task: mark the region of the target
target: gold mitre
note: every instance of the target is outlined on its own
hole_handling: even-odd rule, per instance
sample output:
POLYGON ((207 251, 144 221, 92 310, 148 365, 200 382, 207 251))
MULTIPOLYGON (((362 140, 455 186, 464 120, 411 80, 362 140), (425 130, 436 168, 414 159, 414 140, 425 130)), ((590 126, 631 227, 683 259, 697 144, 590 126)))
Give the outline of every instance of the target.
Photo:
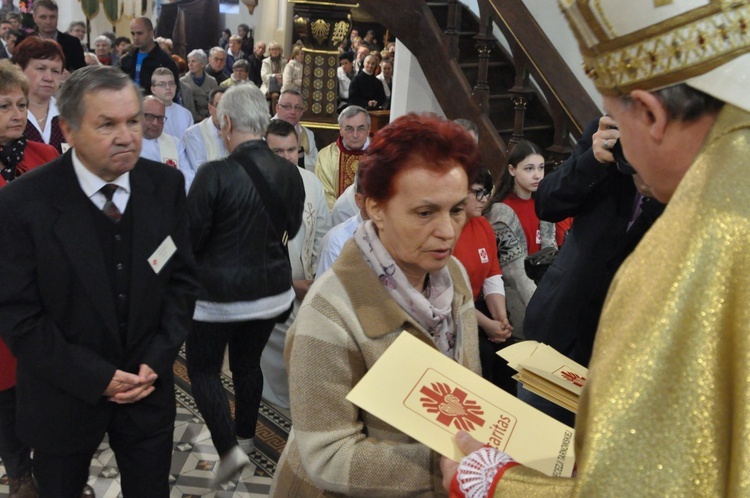
POLYGON ((579 43, 583 57, 585 71, 603 95, 624 95, 635 89, 654 90, 684 82, 693 87, 722 100, 750 110, 750 0, 559 0, 562 9, 579 43))

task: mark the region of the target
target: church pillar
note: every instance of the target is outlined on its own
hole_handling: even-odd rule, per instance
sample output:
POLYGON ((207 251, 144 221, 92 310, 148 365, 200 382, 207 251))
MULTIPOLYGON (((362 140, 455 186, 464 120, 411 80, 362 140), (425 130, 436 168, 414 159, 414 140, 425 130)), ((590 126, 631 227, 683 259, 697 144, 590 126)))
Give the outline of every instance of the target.
POLYGON ((306 110, 303 117, 305 121, 336 123, 338 115, 337 108, 338 81, 337 77, 338 59, 338 45, 349 37, 352 25, 351 18, 351 8, 358 7, 356 3, 332 0, 321 1, 309 0, 289 0, 294 5, 293 40, 301 40, 303 44, 304 64, 302 88, 302 95, 306 105, 306 110))

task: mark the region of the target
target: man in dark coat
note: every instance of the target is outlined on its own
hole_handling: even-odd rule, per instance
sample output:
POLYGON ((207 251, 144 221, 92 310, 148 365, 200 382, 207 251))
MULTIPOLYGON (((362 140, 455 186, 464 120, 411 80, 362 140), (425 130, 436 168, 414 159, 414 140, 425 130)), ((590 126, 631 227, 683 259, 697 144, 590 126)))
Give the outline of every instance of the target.
POLYGON ((233 85, 222 97, 218 109, 222 138, 229 154, 226 158, 206 163, 199 168, 188 196, 188 213, 201 290, 195 309, 193 328, 186 343, 187 363, 196 403, 203 415, 220 458, 214 483, 221 484, 250 462, 246 454, 252 451, 263 386, 260 356, 276 323, 288 319, 295 296, 286 241, 295 236, 302 224, 305 196, 304 183, 297 167, 273 153, 263 138, 269 119, 265 97, 254 84, 233 85), (234 384, 236 388, 234 423, 219 374, 227 345, 234 384))
MULTIPOLYGON (((132 43, 130 51, 120 59, 120 68, 134 80, 144 91, 145 95, 151 95, 151 78, 154 70, 160 67, 167 67, 174 75, 175 81, 179 81, 179 72, 176 64, 169 55, 161 49, 154 39, 153 25, 150 19, 146 17, 141 17, 133 20, 130 24, 132 43)), ((173 100, 179 103, 179 86, 173 100)))
MULTIPOLYGON (((542 180, 535 196, 537 216, 552 223, 574 216, 573 226, 555 260, 540 282, 527 307, 524 328, 525 337, 545 343, 581 364, 588 365, 601 312, 609 286, 617 270, 664 209, 664 205, 638 191, 636 183, 640 179, 614 160, 611 149, 617 140, 600 138, 601 134, 611 133, 616 124, 611 118, 604 116, 588 125, 570 158, 542 180)), ((573 413, 549 404, 527 391, 518 395, 524 399, 531 398, 534 405, 558 419, 572 425, 573 413)))
POLYGON ((259 87, 262 85, 261 70, 263 58, 265 60, 266 43, 262 41, 257 42, 251 55, 249 55, 248 60, 250 66, 249 79, 259 87))
POLYGON ((71 72, 86 65, 82 46, 79 39, 66 33, 61 32, 57 29, 58 19, 58 7, 56 3, 50 0, 36 0, 33 5, 33 19, 37 26, 37 30, 40 37, 54 40, 58 42, 62 48, 66 61, 66 69, 71 72))
POLYGON ((0 263, 0 334, 17 358, 18 433, 23 442, 34 448, 33 471, 42 497, 79 498, 87 480, 90 460, 106 433, 117 460, 124 496, 168 498, 175 409, 172 364, 187 335, 197 293, 192 251, 188 233, 183 174, 171 167, 139 158, 141 146, 141 98, 135 85, 118 69, 105 66, 89 66, 74 72, 62 87, 57 102, 63 131, 71 149, 62 156, 0 189, 0 208, 10 222, 0 224, 0 245, 5 251, 0 263))

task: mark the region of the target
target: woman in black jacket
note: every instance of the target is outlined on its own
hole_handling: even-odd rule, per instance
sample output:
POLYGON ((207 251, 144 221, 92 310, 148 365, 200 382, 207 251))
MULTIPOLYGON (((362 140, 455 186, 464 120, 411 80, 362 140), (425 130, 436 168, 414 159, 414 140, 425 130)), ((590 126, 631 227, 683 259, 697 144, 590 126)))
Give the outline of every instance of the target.
POLYGON ((262 351, 276 322, 286 320, 295 296, 285 240, 293 237, 301 226, 305 187, 296 166, 275 155, 261 138, 270 120, 265 97, 255 85, 239 85, 231 88, 224 94, 218 108, 222 138, 230 155, 225 159, 206 163, 198 170, 188 196, 188 209, 191 234, 202 288, 194 316, 194 326, 186 344, 188 370, 196 402, 203 415, 221 459, 216 471, 216 484, 224 482, 249 462, 246 454, 252 451, 263 380, 259 363, 262 351), (227 398, 219 377, 225 350, 227 344, 236 398, 235 420, 233 425, 227 398))

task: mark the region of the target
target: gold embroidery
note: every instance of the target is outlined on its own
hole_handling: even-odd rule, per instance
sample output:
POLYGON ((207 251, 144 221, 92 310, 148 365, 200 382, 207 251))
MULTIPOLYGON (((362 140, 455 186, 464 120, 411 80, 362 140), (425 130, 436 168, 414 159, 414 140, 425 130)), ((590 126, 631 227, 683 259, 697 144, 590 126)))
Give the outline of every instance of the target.
MULTIPOLYGON (((747 21, 750 17, 750 0, 714 0, 708 4, 656 24, 620 37, 607 38, 603 31, 612 28, 599 24, 605 21, 601 10, 595 14, 585 1, 576 2, 565 13, 581 43, 586 74, 593 79, 599 90, 605 95, 622 95, 638 87, 652 89, 677 83, 706 72, 750 50, 750 42, 746 35, 747 21), (587 27, 599 38, 599 43, 592 44, 583 39, 582 33, 587 27), (580 27, 580 16, 584 18, 585 25, 580 27)), ((600 0, 594 0, 598 10, 600 0)))
POLYGON ((328 36, 330 29, 330 24, 326 22, 322 19, 316 19, 310 26, 313 36, 320 45, 325 41, 328 36))
POLYGON ((339 21, 334 25, 334 29, 331 41, 333 45, 338 45, 342 41, 343 41, 347 34, 349 30, 349 24, 344 21, 339 21))

